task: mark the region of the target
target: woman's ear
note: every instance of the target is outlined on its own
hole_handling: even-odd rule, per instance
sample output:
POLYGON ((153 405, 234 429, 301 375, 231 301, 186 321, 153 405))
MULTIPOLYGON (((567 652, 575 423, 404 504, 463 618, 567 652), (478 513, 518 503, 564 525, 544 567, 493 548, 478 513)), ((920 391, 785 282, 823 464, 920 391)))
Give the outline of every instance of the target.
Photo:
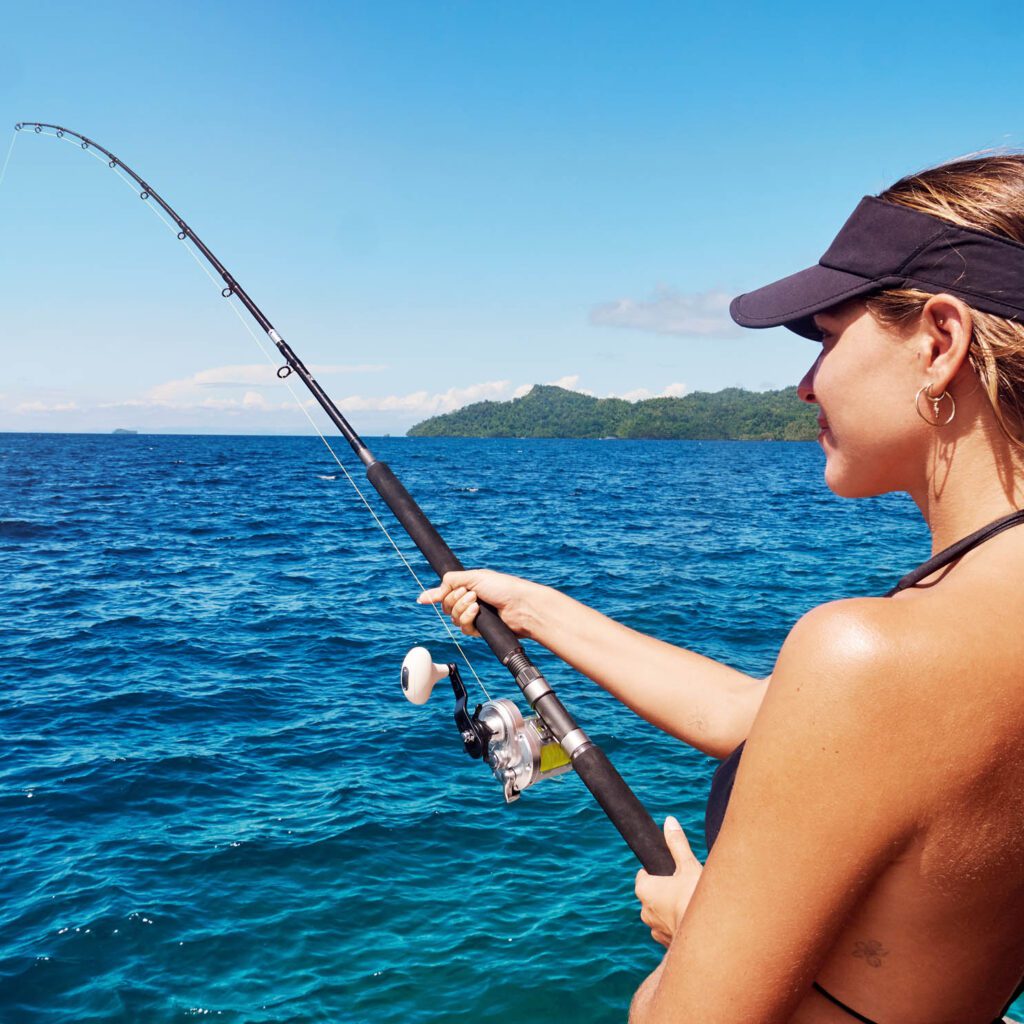
POLYGON ((939 294, 930 298, 924 305, 919 325, 922 366, 935 393, 940 393, 948 388, 966 360, 973 334, 973 320, 970 308, 961 299, 945 294, 939 294))

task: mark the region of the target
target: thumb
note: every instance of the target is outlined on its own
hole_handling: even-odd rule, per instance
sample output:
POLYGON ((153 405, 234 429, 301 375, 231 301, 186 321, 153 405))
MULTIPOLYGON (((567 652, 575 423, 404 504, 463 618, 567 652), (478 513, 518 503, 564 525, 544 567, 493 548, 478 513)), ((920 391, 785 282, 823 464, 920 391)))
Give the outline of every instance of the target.
POLYGON ((664 830, 665 839, 677 867, 681 867, 695 859, 685 833, 677 819, 673 816, 668 816, 665 821, 664 830))

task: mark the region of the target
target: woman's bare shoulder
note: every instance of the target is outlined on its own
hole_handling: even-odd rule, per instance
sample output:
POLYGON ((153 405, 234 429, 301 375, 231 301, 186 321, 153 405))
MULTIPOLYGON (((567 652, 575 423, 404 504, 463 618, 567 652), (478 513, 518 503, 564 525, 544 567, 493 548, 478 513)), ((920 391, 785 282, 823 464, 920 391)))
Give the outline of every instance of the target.
POLYGON ((782 647, 772 677, 770 697, 774 701, 799 699, 812 704, 831 707, 836 713, 865 711, 890 697, 898 702, 906 693, 907 676, 926 673, 928 666, 920 661, 920 653, 928 649, 929 632, 926 621, 903 606, 884 598, 854 598, 830 602, 810 610, 794 626, 782 647))
POLYGON ((943 769, 933 760, 937 742, 947 754, 942 763, 951 774, 946 783, 972 776, 1000 758, 1007 745, 1020 740, 1024 718, 1024 689, 1020 685, 1020 666, 1024 661, 1024 641, 1019 630, 998 628, 999 619, 979 612, 980 596, 939 589, 902 602, 881 598, 846 599, 819 606, 800 618, 783 645, 759 719, 777 743, 806 741, 808 735, 844 737, 846 746, 891 763, 895 758, 908 783, 916 776, 928 790, 943 769))

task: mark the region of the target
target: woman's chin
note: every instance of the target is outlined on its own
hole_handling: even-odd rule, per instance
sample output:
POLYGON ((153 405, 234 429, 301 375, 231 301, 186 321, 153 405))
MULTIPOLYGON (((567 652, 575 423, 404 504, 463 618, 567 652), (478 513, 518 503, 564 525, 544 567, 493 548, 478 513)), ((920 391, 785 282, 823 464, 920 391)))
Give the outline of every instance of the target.
POLYGON ((842 458, 832 455, 827 458, 824 476, 826 485, 837 496, 845 498, 857 498, 874 497, 892 491, 893 487, 887 486, 873 474, 869 475, 857 471, 849 465, 844 466, 842 458))

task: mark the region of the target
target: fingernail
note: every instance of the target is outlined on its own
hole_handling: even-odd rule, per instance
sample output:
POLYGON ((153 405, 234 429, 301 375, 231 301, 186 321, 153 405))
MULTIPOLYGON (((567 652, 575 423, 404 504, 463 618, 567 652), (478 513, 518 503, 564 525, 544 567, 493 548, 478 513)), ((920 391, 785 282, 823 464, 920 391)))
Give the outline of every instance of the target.
POLYGON ((665 825, 667 829, 682 831, 682 827, 676 818, 670 815, 665 819, 665 825))

